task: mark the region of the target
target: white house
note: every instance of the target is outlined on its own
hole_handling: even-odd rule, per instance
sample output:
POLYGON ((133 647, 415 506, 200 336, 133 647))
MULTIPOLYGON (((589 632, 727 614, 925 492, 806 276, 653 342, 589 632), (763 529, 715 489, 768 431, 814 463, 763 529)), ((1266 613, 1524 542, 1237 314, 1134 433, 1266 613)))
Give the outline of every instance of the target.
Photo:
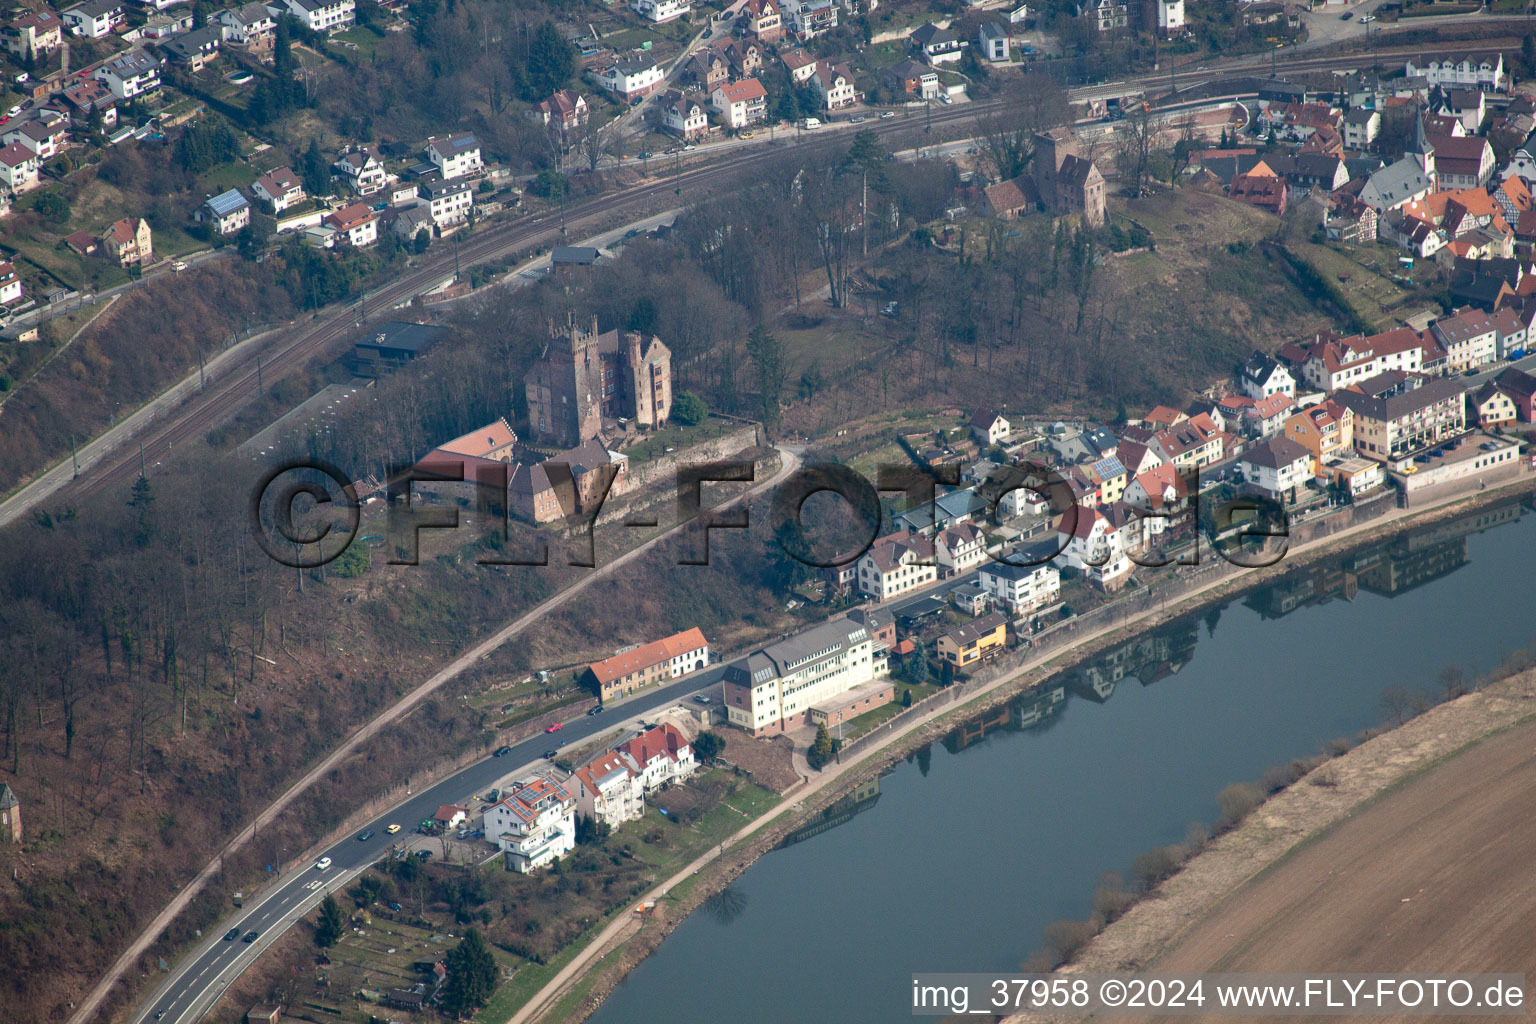
POLYGON ((28 190, 38 185, 39 159, 32 150, 13 142, 0 149, 0 180, 14 193, 20 193, 28 190))
POLYGON ((1010 438, 1011 428, 1009 421, 1000 414, 985 408, 979 408, 970 413, 969 428, 972 436, 979 444, 988 446, 1000 444, 1010 438))
POLYGON ((10 306, 22 299, 23 291, 22 283, 16 272, 14 265, 8 261, 0 261, 0 305, 10 306))
POLYGON ((306 27, 315 32, 332 33, 346 28, 355 23, 355 0, 283 0, 269 5, 276 13, 287 13, 299 19, 306 27))
POLYGON ((775 733, 810 722, 810 707, 875 679, 886 664, 883 652, 877 659, 871 635, 865 625, 845 618, 823 623, 755 651, 727 667, 724 678, 725 703, 730 724, 756 735, 775 733))
POLYGON ((1269 498, 1285 503, 1295 500, 1298 490, 1313 476, 1311 454, 1303 445, 1284 437, 1273 437, 1251 447, 1241 456, 1238 466, 1244 480, 1269 498))
POLYGON ((1107 515, 1097 509, 1078 506, 1075 513, 1068 511, 1058 528, 1058 542, 1061 549, 1060 556, 1069 567, 1082 571, 1089 581, 1106 590, 1114 589, 1123 584, 1132 569, 1121 530, 1107 515))
POLYGON ((1494 90, 1503 89, 1508 83, 1501 52, 1488 55, 1439 55, 1426 58, 1419 56, 1409 58, 1405 65, 1406 77, 1424 76, 1429 85, 1478 87, 1494 90))
POLYGON ((1256 353, 1240 367, 1238 376, 1240 389, 1244 395, 1257 401, 1278 393, 1295 396, 1295 379, 1286 367, 1271 357, 1260 353, 1256 353))
POLYGON ((334 229, 337 233, 336 238, 354 247, 363 247, 373 244, 377 239, 377 218, 372 209, 364 203, 356 203, 341 208, 325 216, 322 223, 334 229))
POLYGON ((654 23, 665 23, 690 14, 691 4, 686 0, 632 0, 629 7, 642 17, 654 23))
POLYGON ((209 198, 199 209, 197 215, 198 219, 208 223, 216 234, 225 235, 240 231, 250 224, 251 209, 249 200, 236 189, 231 189, 223 193, 209 198))
POLYGON ((928 538, 906 530, 877 540, 857 562, 857 579, 861 592, 877 601, 884 601, 936 581, 938 576, 933 542, 928 538))
POLYGON ((947 528, 936 535, 933 542, 935 558, 944 575, 949 576, 966 572, 984 562, 987 557, 985 536, 979 528, 968 522, 947 528))
POLYGON ((649 55, 636 53, 623 56, 594 73, 595 80, 603 88, 619 96, 626 102, 648 95, 659 87, 665 80, 665 75, 649 55))
POLYGON ((354 194, 361 196, 371 195, 383 189, 388 177, 382 162, 364 149, 354 149, 341 155, 332 165, 333 171, 340 176, 354 194))
POLYGON ((472 133, 463 133, 439 139, 429 137, 426 149, 426 157, 440 172, 443 178, 456 178, 481 170, 483 166, 480 143, 472 133))
POLYGON ((766 91, 762 83, 753 77, 741 81, 718 86, 712 94, 711 102, 721 119, 730 129, 740 129, 762 121, 766 116, 766 91))
POLYGON ((1026 566, 994 562, 983 567, 978 574, 978 579, 986 593, 991 596, 995 604, 1007 610, 1010 615, 1017 617, 1050 605, 1060 598, 1060 572, 1050 565, 1026 566))
POLYGON ((1176 38, 1187 33, 1187 23, 1183 0, 1156 0, 1156 31, 1162 38, 1176 38))
POLYGON ((803 42, 837 28, 838 24, 838 7, 834 0, 782 0, 781 7, 783 24, 796 39, 803 42))
POLYGON ((59 152, 67 138, 69 122, 64 117, 49 123, 39 120, 33 120, 22 123, 13 122, 0 138, 0 143, 9 144, 16 143, 32 151, 42 162, 50 159, 59 152))
POLYGON ((834 65, 826 61, 818 61, 809 82, 821 99, 822 108, 829 111, 852 105, 857 99, 853 75, 845 64, 834 65))
POLYGON ((511 792, 484 813, 485 837, 496 844, 505 854, 509 865, 521 873, 529 873, 543 867, 574 848, 576 799, 566 787, 551 775, 542 775, 528 782, 515 784, 511 792))
POLYGON ((299 204, 305 199, 305 192, 301 181, 291 169, 282 166, 262 175, 252 183, 252 192, 268 205, 275 214, 299 204))
POLYGON ((1007 63, 1010 59, 1010 35, 1006 28, 994 22, 983 22, 978 29, 978 44, 983 58, 994 63, 1007 63))
POLYGON ((691 142, 704 136, 708 130, 708 115, 698 97, 671 89, 660 102, 663 124, 666 129, 686 141, 691 142))
POLYGON ((682 780, 695 771, 697 764, 691 745, 677 728, 669 724, 652 727, 630 741, 619 745, 616 749, 628 759, 644 791, 648 793, 673 782, 682 780))
POLYGON ((97 68, 92 77, 104 83, 115 97, 126 100, 159 89, 161 61, 151 56, 141 49, 134 49, 110 59, 97 68))
POLYGON ((428 206, 434 223, 441 227, 459 223, 467 219, 473 204, 473 192, 469 183, 459 178, 425 183, 418 188, 418 195, 428 206))
POLYGON ((644 811, 644 785, 625 754, 615 749, 578 769, 567 782, 574 788, 578 812, 612 827, 640 818, 644 811))
POLYGON ((922 54, 926 61, 933 65, 959 62, 969 42, 948 29, 929 22, 913 30, 909 38, 911 46, 922 54))
POLYGON ((110 34, 126 20, 120 0, 87 0, 61 12, 62 19, 73 35, 88 38, 100 38, 110 34))

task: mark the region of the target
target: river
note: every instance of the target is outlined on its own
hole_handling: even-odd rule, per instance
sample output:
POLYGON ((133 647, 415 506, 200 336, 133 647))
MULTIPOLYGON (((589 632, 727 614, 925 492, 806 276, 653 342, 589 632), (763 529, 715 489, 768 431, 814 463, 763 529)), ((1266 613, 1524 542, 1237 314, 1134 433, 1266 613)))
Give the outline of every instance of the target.
POLYGON ((897 767, 820 832, 760 858, 720 898, 688 919, 620 985, 591 1019, 602 1024, 825 1021, 853 1024, 906 1020, 913 972, 1018 970, 1054 919, 1087 917, 1097 879, 1107 870, 1126 872, 1139 853, 1183 839, 1189 823, 1214 821, 1217 792, 1384 720, 1392 689, 1436 692, 1444 666, 1457 665, 1471 677, 1534 639, 1529 582, 1536 578, 1536 516, 1513 502, 1357 552, 1159 629, 1053 680, 1034 695, 950 734, 897 767))

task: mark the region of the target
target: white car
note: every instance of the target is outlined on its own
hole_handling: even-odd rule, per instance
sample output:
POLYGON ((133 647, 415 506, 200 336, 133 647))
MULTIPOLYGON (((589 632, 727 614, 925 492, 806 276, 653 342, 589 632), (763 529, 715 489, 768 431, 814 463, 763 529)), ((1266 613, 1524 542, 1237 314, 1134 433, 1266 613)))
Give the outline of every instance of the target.
POLYGON ((880 119, 889 119, 895 117, 896 115, 894 111, 887 110, 880 113, 880 119))
POLYGON ((323 857, 315 863, 315 869, 321 871, 326 871, 332 866, 332 860, 328 857, 323 857))
POLYGON ((1358 18, 1360 23, 1368 23, 1375 20, 1375 15, 1367 13, 1358 18))

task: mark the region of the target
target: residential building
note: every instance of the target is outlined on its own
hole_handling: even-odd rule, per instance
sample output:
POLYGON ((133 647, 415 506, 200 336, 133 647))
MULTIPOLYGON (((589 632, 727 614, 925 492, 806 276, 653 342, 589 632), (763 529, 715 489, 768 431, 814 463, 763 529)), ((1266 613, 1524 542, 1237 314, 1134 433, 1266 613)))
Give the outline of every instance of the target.
POLYGON ((627 103, 651 94, 663 85, 666 76, 649 54, 635 53, 622 56, 594 72, 594 78, 601 87, 613 93, 627 103))
POLYGON ((332 169, 356 196, 370 196, 385 188, 388 176, 382 163, 369 151, 359 147, 345 152, 333 163, 332 169))
POLYGON ((569 132, 586 123, 589 115, 589 106, 584 96, 574 90, 567 89, 555 92, 547 99, 535 104, 529 115, 541 121, 545 125, 563 132, 569 132))
POLYGON ((567 782, 568 787, 574 790, 578 812, 615 828, 627 821, 639 819, 644 813, 644 788, 638 776, 623 753, 613 749, 577 770, 567 782))
POLYGON ((1280 353, 1294 366, 1299 366, 1302 378, 1316 390, 1332 392, 1391 370, 1419 373, 1423 366, 1425 342, 1418 332, 1404 326, 1368 337, 1357 335, 1346 338, 1318 335, 1310 342, 1285 346, 1280 353))
POLYGON ((239 231, 248 226, 250 222, 251 210, 249 200, 236 189, 232 189, 210 198, 198 209, 197 219, 209 224, 214 233, 221 235, 228 235, 239 231))
POLYGON ((527 782, 515 783, 511 791, 484 813, 485 836, 503 851, 509 866, 522 873, 532 873, 574 849, 576 799, 567 788, 549 773, 527 782))
POLYGON ((910 46, 930 64, 936 66, 947 63, 958 63, 969 42, 950 30, 929 22, 913 30, 909 37, 910 46))
POLYGON ((957 671, 970 668, 1004 651, 1006 647, 1007 616, 995 611, 941 634, 936 638, 936 652, 940 661, 949 664, 957 671))
POLYGON ((866 627, 846 618, 820 624, 755 651, 727 667, 724 678, 724 691, 729 723, 754 735, 776 733, 810 722, 810 710, 813 705, 869 682, 884 671, 884 652, 878 659, 866 627))
POLYGON ((312 32, 332 33, 345 29, 356 22, 355 0, 272 0, 274 6, 297 18, 312 32))
POLYGON ((107 252, 120 266, 145 265, 154 262, 151 228, 144 218, 122 218, 111 225, 101 238, 101 243, 107 252))
POLYGON ((1283 436, 1306 449, 1312 457, 1312 471, 1315 476, 1323 475, 1323 465, 1333 459, 1346 457, 1354 451, 1353 413, 1350 409, 1330 399, 1293 413, 1285 422, 1283 436))
POLYGON ((125 22, 125 17, 121 0, 87 0, 81 3, 63 10, 60 17, 73 35, 94 39, 109 35, 125 22))
POLYGON ((783 36, 783 20, 779 5, 773 0, 747 0, 737 17, 746 19, 747 32, 764 43, 775 43, 783 36))
POLYGON ((7 145, 16 143, 36 154, 40 161, 46 161, 61 151, 68 137, 68 120, 62 116, 51 122, 35 119, 22 122, 12 122, 0 138, 0 143, 7 145))
POLYGON ((49 53, 60 46, 63 40, 63 21, 49 9, 34 11, 24 10, 11 18, 0 30, 0 38, 7 52, 22 58, 33 57, 49 53))
POLYGON ((1200 468, 1221 461, 1225 448, 1225 435, 1206 414, 1200 414, 1153 436, 1148 444, 1160 458, 1181 470, 1200 468))
MULTIPOLYGON (((798 85, 804 85, 814 73, 817 59, 799 47, 785 52, 780 54, 780 60, 784 65, 792 82, 798 85)), ((922 67, 926 65, 917 65, 922 67)))
POLYGON ((1084 0, 1078 4, 1077 11, 1078 16, 1099 33, 1106 33, 1118 30, 1124 30, 1130 26, 1132 6, 1130 0, 1084 0))
POLYGON ((810 85, 820 98, 822 110, 830 111, 852 105, 857 99, 852 73, 845 64, 833 64, 827 61, 818 61, 813 74, 808 81, 810 85))
POLYGON ((716 88, 729 82, 731 77, 730 64, 724 53, 714 47, 706 47, 695 52, 685 64, 681 78, 684 83, 691 84, 706 96, 710 96, 716 88))
POLYGON ((696 770, 697 764, 691 745, 677 728, 669 724, 650 727, 638 736, 615 748, 629 760, 644 791, 648 793, 685 778, 696 770))
POLYGON ((1516 408, 1517 419, 1524 422, 1536 422, 1536 377, 1515 367, 1509 367, 1501 372, 1494 380, 1495 385, 1510 397, 1516 408))
POLYGON ((1153 18, 1153 29, 1162 39, 1173 39, 1185 35, 1188 31, 1184 0, 1147 0, 1144 10, 1153 18))
POLYGON ((598 435, 604 419, 624 418, 645 429, 659 428, 668 422, 672 405, 670 350, 658 337, 645 338, 638 332, 599 332, 595 316, 588 327, 577 323, 572 312, 564 325, 549 324, 550 343, 527 374, 525 386, 530 426, 535 435, 565 444, 576 444, 598 435))
POLYGON ((982 57, 992 63, 1008 63, 1010 59, 1010 34, 1006 28, 996 22, 983 22, 978 29, 978 43, 982 57))
POLYGON ((1470 412, 1480 427, 1487 429, 1504 426, 1513 423, 1517 420, 1517 408, 1512 398, 1493 381, 1485 383, 1469 396, 1470 412))
POLYGON ((1429 380, 1399 371, 1384 373, 1338 392, 1333 397, 1337 403, 1350 409, 1354 415, 1355 449, 1362 455, 1395 467, 1425 449, 1442 443, 1465 432, 1465 394, 1459 382, 1447 379, 1429 380))
POLYGON ((687 0, 630 0, 631 9, 650 22, 659 24, 669 22, 691 14, 691 3, 687 0))
POLYGON ((1489 315, 1479 310, 1465 308, 1434 322, 1430 328, 1432 335, 1446 354, 1446 373, 1454 374, 1492 362, 1498 358, 1498 331, 1489 315))
POLYGON ((996 446, 1008 440, 1011 434, 1011 426, 1008 420, 1000 414, 984 407, 975 409, 970 414, 968 424, 971 435, 981 446, 996 446))
POLYGON ((467 221, 473 203, 473 189, 471 183, 463 179, 446 179, 421 183, 418 187, 418 194, 428 208, 434 223, 441 229, 467 221))
POLYGON ((701 631, 695 627, 662 639, 631 647, 601 661, 589 665, 583 674, 583 682, 590 687, 605 705, 655 685, 690 674, 707 666, 710 658, 709 645, 701 631))
POLYGON ((429 162, 438 169, 444 179, 457 178, 480 171, 484 166, 479 142, 472 133, 463 133, 440 138, 429 138, 426 147, 426 156, 429 162))
POLYGON ((782 23, 787 33, 802 43, 835 29, 838 25, 838 7, 834 0, 780 0, 782 23))
POLYGON ((13 142, 0 149, 0 181, 14 194, 19 194, 33 188, 38 184, 40 162, 36 154, 30 149, 17 143, 13 142))
POLYGON ((983 563, 987 559, 986 537, 978 527, 970 523, 963 523, 940 531, 933 539, 934 555, 941 573, 946 577, 961 574, 983 563))
POLYGON ((859 589, 863 594, 882 602, 934 582, 939 578, 933 540, 920 534, 905 530, 876 540, 857 563, 859 589))
POLYGON ((1501 360, 1511 358, 1523 353, 1526 347, 1530 324, 1518 309, 1506 307, 1493 312, 1490 317, 1497 335, 1497 358, 1501 360))
POLYGON ((1370 147, 1380 132, 1381 122, 1381 112, 1372 108, 1355 108, 1346 113, 1343 118, 1343 132, 1344 144, 1348 149, 1362 151, 1370 147))
POLYGON ((1432 169, 1426 169, 1423 160, 1413 155, 1408 155, 1389 165, 1372 172, 1360 192, 1360 200, 1381 214, 1398 209, 1408 203, 1422 199, 1434 189, 1435 183, 1432 169))
POLYGON ((1010 616, 1019 617, 1049 606, 1060 599, 1060 572, 1050 564, 1032 565, 1019 565, 1003 562, 992 562, 980 568, 977 579, 996 605, 1006 610, 1010 616))
POLYGON ((1127 535, 1121 531, 1130 521, 1118 515, 1112 518, 1108 511, 1079 506, 1075 511, 1069 510, 1063 517, 1057 531, 1060 556, 1069 567, 1081 571, 1089 582, 1106 591, 1117 589, 1125 583, 1133 569, 1127 553, 1127 535))
POLYGON ((669 90, 660 100, 663 128, 687 142, 694 142, 708 133, 708 118, 700 98, 677 90, 669 90))
POLYGON ((712 105, 727 127, 736 130, 765 121, 767 95, 764 86, 756 79, 745 79, 717 87, 711 97, 712 105))
POLYGON ((278 213, 302 203, 306 197, 302 183, 296 174, 290 168, 280 167, 260 176, 252 185, 252 191, 255 196, 266 204, 272 213, 278 213))
POLYGON ((1278 216, 1284 216, 1289 199, 1290 187, 1286 179, 1272 173, 1266 174, 1247 173, 1235 175, 1228 187, 1228 197, 1234 201, 1257 207, 1278 216))
POLYGON ((118 100, 124 100, 151 93, 159 88, 161 61, 140 49, 133 49, 109 59, 95 70, 93 77, 102 82, 118 100))
POLYGON ((222 39, 222 28, 216 25, 206 25, 200 28, 164 39, 157 44, 159 49, 171 63, 184 66, 193 73, 199 72, 209 63, 217 58, 222 39))
POLYGON ((730 64, 733 74, 739 78, 754 76, 765 66, 762 46, 753 38, 748 37, 729 40, 721 39, 714 44, 714 48, 724 55, 730 64))
POLYGON ((1270 438, 1249 447, 1240 458, 1238 467, 1247 485, 1273 500, 1286 504, 1294 503, 1297 499, 1299 491, 1313 475, 1313 454, 1300 444, 1283 436, 1270 438))
POLYGON ((253 2, 219 12, 216 20, 221 28, 223 44, 264 57, 272 52, 275 44, 276 20, 267 4, 262 2, 253 2))
MULTIPOLYGON (((892 88, 908 96, 926 100, 937 99, 942 91, 938 74, 932 67, 909 58, 905 58, 885 71, 884 76, 892 88)), ((806 68, 813 70, 815 61, 808 58, 806 68)))
POLYGON ((1437 185, 1440 189, 1463 188, 1477 188, 1487 183, 1492 176, 1496 163, 1492 146, 1486 138, 1479 136, 1462 137, 1435 135, 1429 137, 1434 149, 1434 166, 1437 185))
POLYGON ((336 231, 338 240, 354 247, 365 247, 377 241, 378 222, 376 214, 366 203, 354 203, 336 210, 324 217, 322 223, 336 231))
POLYGON ((1408 77, 1423 76, 1428 85, 1475 87, 1497 91, 1506 87, 1507 81, 1502 54, 1496 52, 1488 55, 1443 55, 1410 57, 1405 64, 1405 72, 1408 77))
POLYGON ((23 286, 13 263, 9 261, 0 261, 0 304, 9 307, 20 301, 23 295, 23 286))
POLYGON ((1238 383, 1242 393, 1256 400, 1267 398, 1278 393, 1294 396, 1296 388, 1295 379, 1286 367, 1271 356, 1257 352, 1239 368, 1238 383))

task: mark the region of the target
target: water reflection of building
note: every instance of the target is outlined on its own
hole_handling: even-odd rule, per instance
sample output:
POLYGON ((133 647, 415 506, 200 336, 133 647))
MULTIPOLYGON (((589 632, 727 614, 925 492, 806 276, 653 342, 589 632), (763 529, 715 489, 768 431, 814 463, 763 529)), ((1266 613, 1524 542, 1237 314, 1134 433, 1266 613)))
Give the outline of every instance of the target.
POLYGON ((846 823, 856 815, 873 807, 880 795, 880 778, 876 777, 863 783, 854 790, 825 808, 820 815, 784 838, 779 845, 783 847, 801 842, 846 823))
POLYGON ((1145 687, 1179 672, 1191 660, 1198 638, 1195 621, 1188 619, 1164 629, 1146 635, 1112 649, 1094 661, 1071 672, 1067 678, 1067 684, 1075 694, 1098 703, 1105 703, 1113 694, 1116 684, 1127 677, 1134 677, 1145 687))
POLYGON ((1066 700, 1066 687, 1058 683, 1048 683, 1026 693, 1010 705, 1014 727, 1021 729, 1029 729, 1054 720, 1064 708, 1066 700))
POLYGON ((1390 597, 1441 578, 1464 566, 1468 561, 1466 536, 1428 545, 1412 544, 1395 544, 1387 550, 1379 552, 1370 564, 1362 566, 1357 563, 1360 585, 1371 592, 1390 597))
POLYGON ((1011 718, 1009 707, 1005 704, 970 720, 948 733, 942 740, 943 745, 952 754, 981 741, 990 733, 1009 726, 1011 718))

